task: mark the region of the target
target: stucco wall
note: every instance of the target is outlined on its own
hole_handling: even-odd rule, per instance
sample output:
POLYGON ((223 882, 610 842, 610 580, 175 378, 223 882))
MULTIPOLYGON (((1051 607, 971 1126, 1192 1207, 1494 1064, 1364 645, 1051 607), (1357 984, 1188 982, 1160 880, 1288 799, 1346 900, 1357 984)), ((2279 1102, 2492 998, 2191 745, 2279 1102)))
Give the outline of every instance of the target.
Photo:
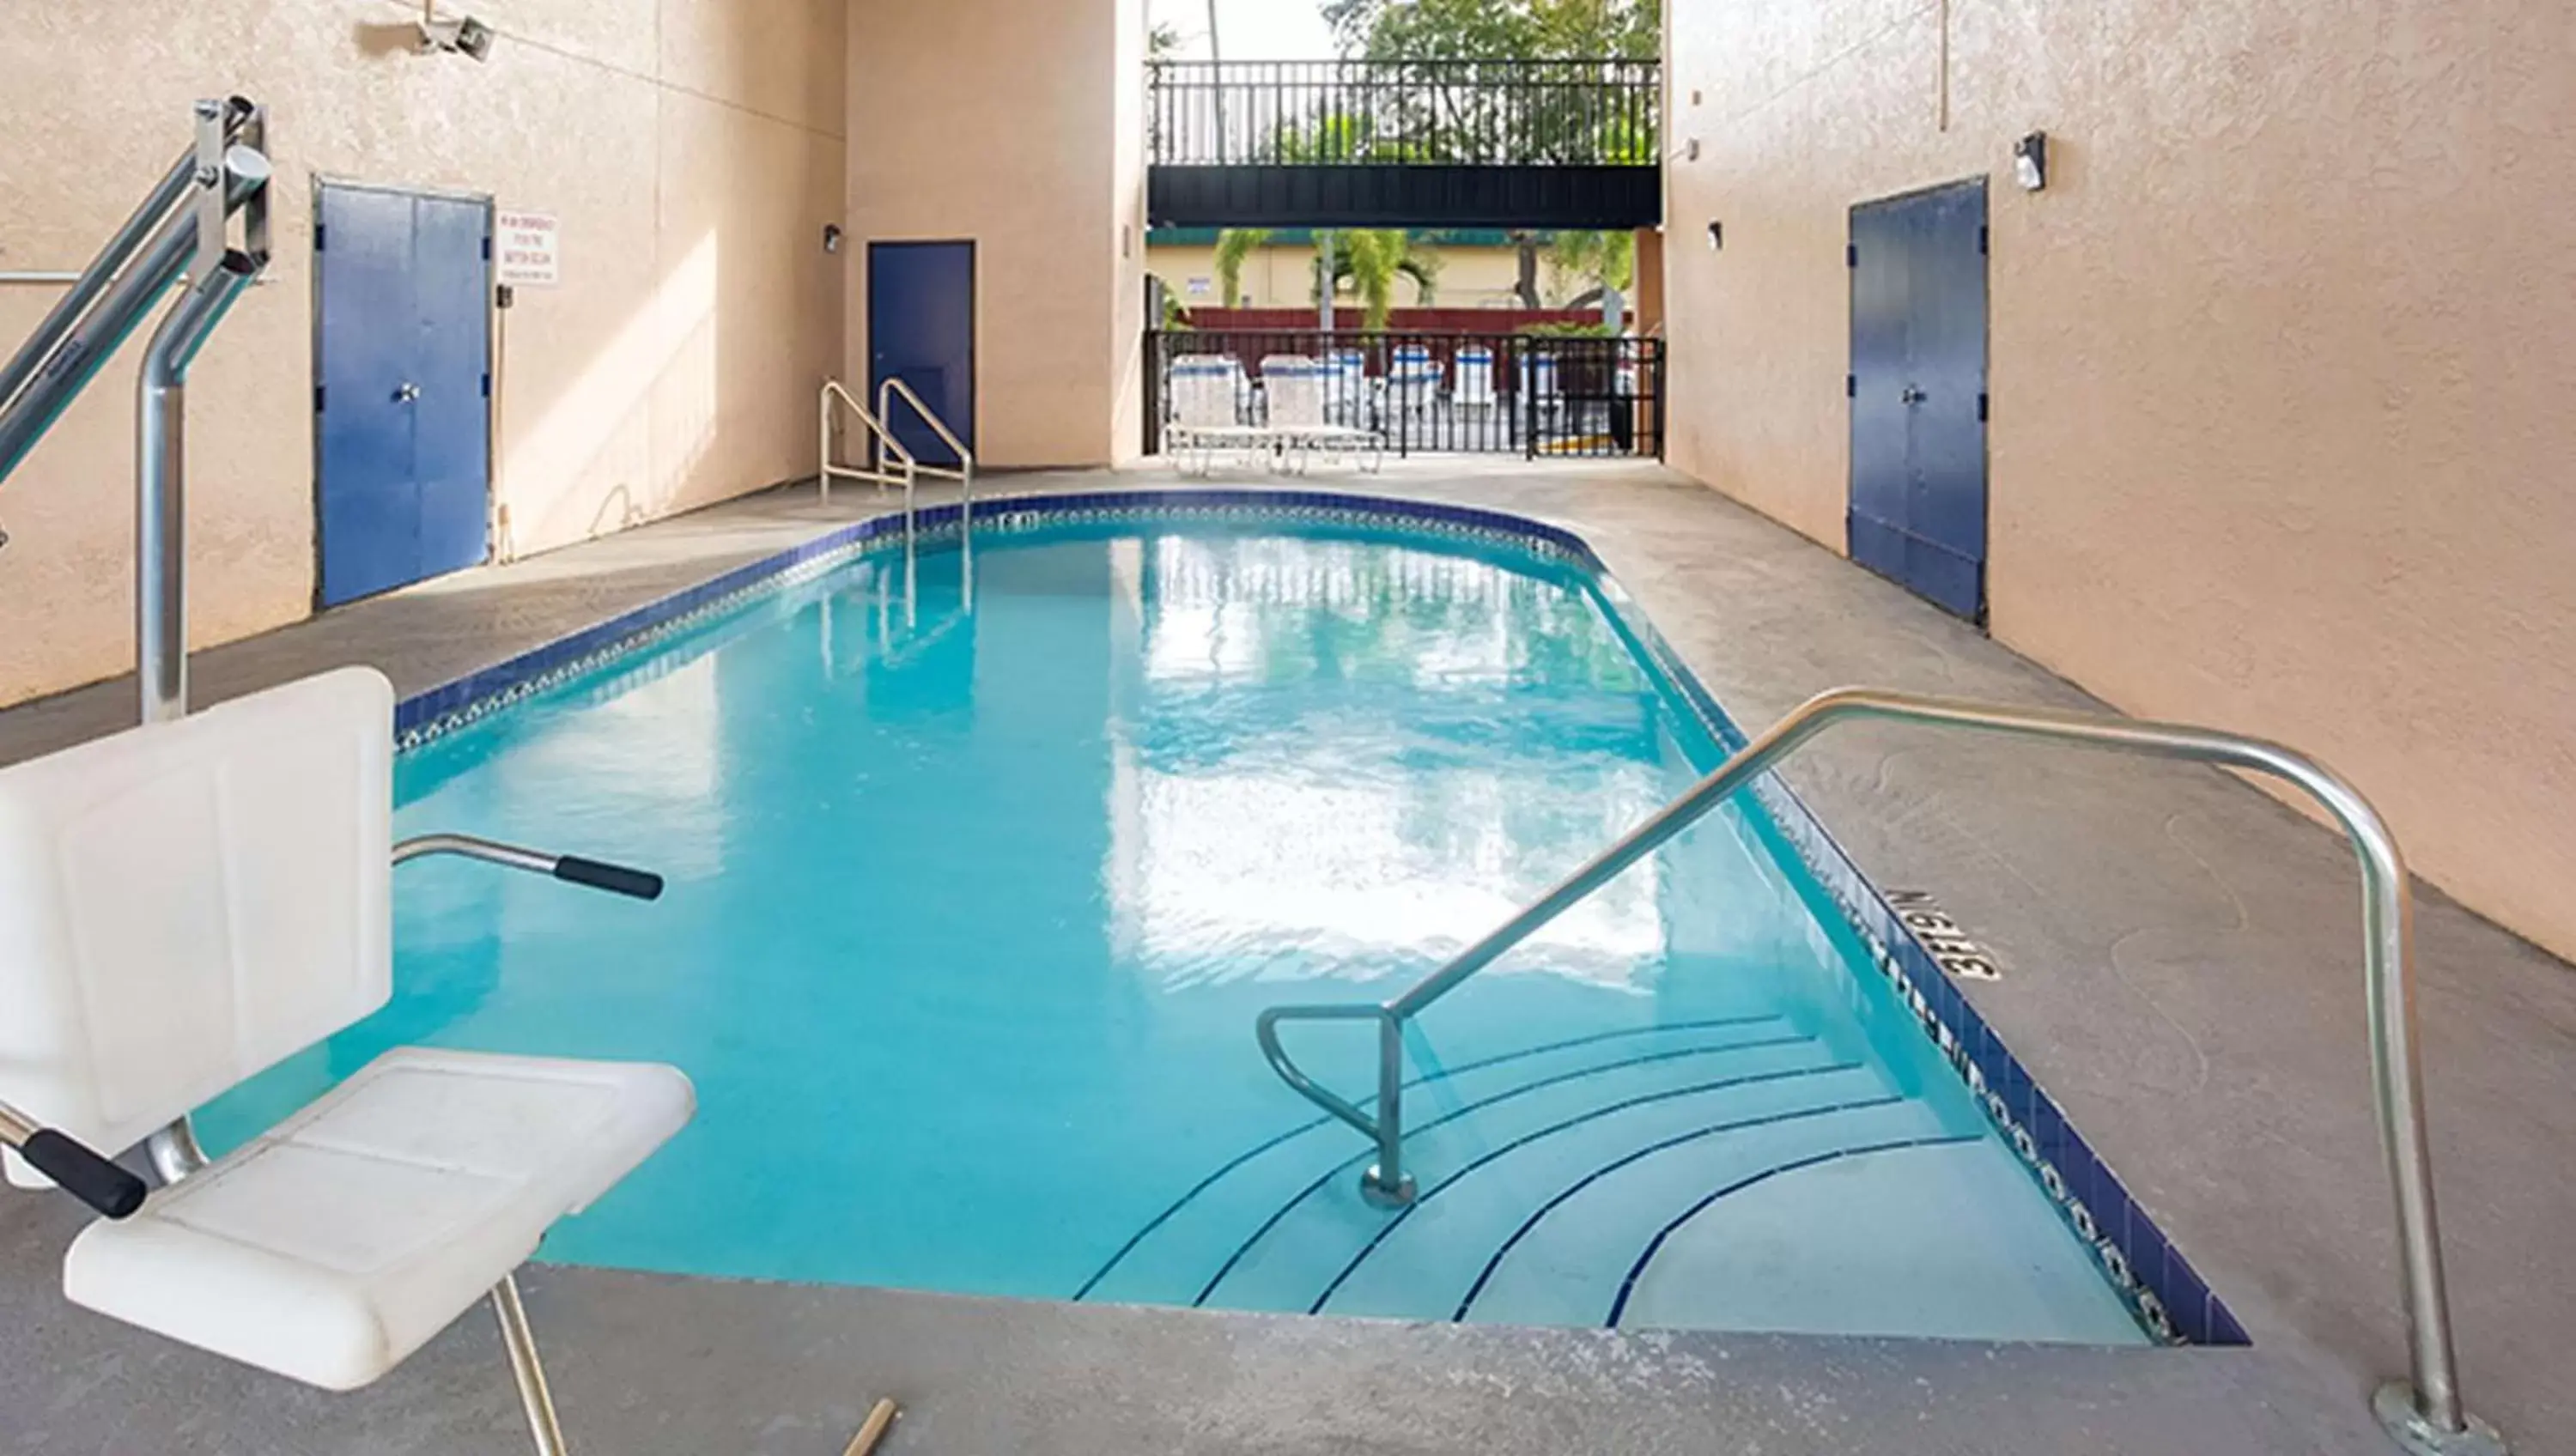
POLYGON ((1131 457, 1141 448, 1141 336, 1144 324, 1143 0, 849 0, 849 133, 847 214, 852 242, 845 370, 852 381, 868 378, 865 254, 870 241, 973 239, 977 244, 977 448, 989 467, 1093 465, 1131 457))
POLYGON ((2576 589, 2567 566, 2576 536, 2576 415, 2564 396, 2576 291, 2566 286, 2576 180, 2576 77, 2557 0, 2364 0, 2336 7, 2284 0, 2184 6, 2136 0, 1676 0, 1669 25, 1675 148, 1698 139, 1701 158, 1672 162, 1670 228, 1682 238, 1724 219, 1725 250, 1675 246, 1668 256, 1674 463, 1839 550, 1847 486, 1847 208, 1857 200, 1992 173, 1991 597, 1994 634, 2127 709, 2263 733, 2311 750, 2350 775, 2387 810, 2419 869, 2472 904, 2563 953, 2576 952, 2576 589), (2010 184, 2010 141, 2033 127, 2051 133, 2053 177, 2035 196, 2010 184))
MULTIPOLYGON (((197 363, 189 403, 192 638, 202 647, 306 616, 314 584, 310 221, 315 176, 492 194, 502 207, 557 212, 563 225, 564 285, 522 291, 506 318, 498 393, 495 504, 507 512, 506 549, 536 551, 811 472, 813 391, 838 357, 841 262, 821 253, 820 228, 839 217, 843 181, 842 0, 478 0, 473 11, 503 33, 488 63, 409 53, 410 5, 321 0, 219 5, 178 0, 26 0, 0 21, 0 113, 5 114, 10 205, 0 211, 0 270, 80 266, 185 144, 190 99, 240 91, 270 105, 277 260, 197 363)), ((131 669, 132 368, 136 342, 0 493, 0 519, 13 535, 0 569, 0 703, 131 669)), ((53 288, 0 287, 0 339, 13 349, 56 297, 53 288)))

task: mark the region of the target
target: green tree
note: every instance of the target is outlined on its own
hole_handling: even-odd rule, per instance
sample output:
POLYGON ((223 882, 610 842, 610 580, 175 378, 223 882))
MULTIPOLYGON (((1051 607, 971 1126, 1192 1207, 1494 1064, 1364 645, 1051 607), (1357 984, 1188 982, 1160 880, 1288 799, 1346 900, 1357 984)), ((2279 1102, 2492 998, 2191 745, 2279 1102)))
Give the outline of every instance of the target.
POLYGON ((1273 235, 1269 229, 1227 229, 1220 233, 1214 249, 1214 264, 1223 305, 1228 308, 1240 307, 1242 271, 1245 263, 1252 255, 1270 242, 1273 235))
MULTIPOLYGON (((1328 0, 1322 9, 1345 53, 1381 62, 1655 59, 1661 48, 1661 0, 1328 0)), ((1510 132, 1516 145, 1531 142, 1526 124, 1497 120, 1491 89, 1463 86, 1450 95, 1434 84, 1429 104, 1438 112, 1434 146, 1463 155, 1476 152, 1480 141, 1510 132)), ((1651 128, 1623 115, 1602 119, 1580 109, 1577 87, 1578 110, 1539 127, 1539 145, 1555 140, 1613 161, 1651 162, 1658 148, 1651 128)), ((1544 233, 1517 231, 1510 236, 1519 256, 1515 292, 1523 308, 1540 309, 1542 261, 1553 241, 1544 233)))
POLYGON ((1660 0, 1328 0, 1322 10, 1346 53, 1381 61, 1440 59, 1509 60, 1568 59, 1655 59, 1661 48, 1660 0))
POLYGON ((1347 280, 1363 305, 1365 332, 1383 331, 1394 303, 1395 284, 1399 278, 1411 278, 1421 301, 1428 304, 1435 295, 1442 262, 1434 251, 1400 229, 1319 231, 1315 301, 1321 302, 1322 247, 1329 239, 1334 265, 1333 287, 1337 290, 1347 280))
POLYGON ((1635 234, 1624 232, 1568 232, 1556 233, 1547 245, 1547 264, 1552 290, 1561 306, 1582 308, 1600 303, 1606 290, 1631 291, 1635 278, 1635 234))

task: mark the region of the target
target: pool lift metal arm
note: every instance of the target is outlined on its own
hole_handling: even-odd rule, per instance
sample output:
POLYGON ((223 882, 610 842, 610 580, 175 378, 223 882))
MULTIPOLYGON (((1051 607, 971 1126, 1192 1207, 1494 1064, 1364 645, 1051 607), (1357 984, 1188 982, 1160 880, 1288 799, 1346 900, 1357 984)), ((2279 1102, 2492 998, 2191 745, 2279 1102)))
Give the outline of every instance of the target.
MULTIPOLYGON (((268 260, 267 185, 271 177, 262 107, 244 97, 196 102, 196 138, 84 269, 21 347, 0 366, 0 484, 8 478, 168 291, 184 278, 192 280, 191 298, 231 290, 214 276, 228 253, 239 253, 254 275, 268 260), (238 248, 229 236, 232 217, 243 219, 238 248)), ((174 309, 165 332, 185 313, 221 307, 210 300, 174 309)), ((202 318, 189 332, 200 345, 214 320, 202 318)))

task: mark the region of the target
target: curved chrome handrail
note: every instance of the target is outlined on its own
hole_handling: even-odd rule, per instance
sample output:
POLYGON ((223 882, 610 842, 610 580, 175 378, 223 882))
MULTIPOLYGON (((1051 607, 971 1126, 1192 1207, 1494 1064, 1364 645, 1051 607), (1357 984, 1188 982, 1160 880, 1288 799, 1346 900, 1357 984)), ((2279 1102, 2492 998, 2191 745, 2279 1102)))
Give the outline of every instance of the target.
POLYGON ((2411 887, 2403 856, 2381 816, 2358 790, 2316 761, 2279 743, 2192 726, 1849 688, 1813 697, 1554 889, 1403 994, 1385 1002, 1271 1008, 1256 1023, 1264 1055, 1294 1090, 1377 1141, 1380 1161, 1363 1176, 1363 1193, 1381 1203, 1406 1201, 1411 1183, 1400 1164, 1403 1024, 1642 858, 1690 827, 1784 757, 1835 723, 1871 718, 1979 731, 2242 769, 2293 784, 2324 807, 2343 830, 2359 859, 2364 889, 2364 975, 2377 1116, 2389 1167, 2403 1267, 2403 1305, 2408 1324, 2412 1382, 2389 1382, 2373 1401, 2378 1417, 2402 1446, 2453 1456, 2504 1451, 2502 1437, 2465 1413, 2460 1395, 2430 1168, 2413 992, 2411 887), (1373 1019, 1381 1024, 1377 1117, 1319 1086, 1280 1049, 1276 1029, 1281 1020, 1373 1019))

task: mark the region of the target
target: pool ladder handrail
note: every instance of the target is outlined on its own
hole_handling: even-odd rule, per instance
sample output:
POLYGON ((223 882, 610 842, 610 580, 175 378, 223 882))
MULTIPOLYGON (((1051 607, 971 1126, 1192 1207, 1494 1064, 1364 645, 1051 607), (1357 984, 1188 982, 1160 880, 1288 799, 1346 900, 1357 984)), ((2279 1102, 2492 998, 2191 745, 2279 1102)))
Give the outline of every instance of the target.
POLYGON ((907 536, 914 530, 918 481, 923 469, 882 420, 836 379, 825 379, 818 400, 818 493, 828 502, 834 478, 862 480, 882 486, 902 486, 907 536), (863 468, 836 464, 831 447, 836 402, 865 425, 872 440, 871 463, 863 468))
POLYGON ((914 467, 919 475, 957 480, 961 485, 966 512, 970 515, 977 466, 974 452, 910 386, 897 376, 889 375, 879 384, 876 415, 890 427, 894 419, 893 404, 898 397, 958 456, 959 464, 954 468, 916 462, 914 467))
POLYGON ((2497 1431, 2466 1413, 2458 1388, 2449 1306, 2432 1186, 2415 1011, 2411 878, 2386 821, 2357 789, 2317 761, 2276 742, 2193 726, 1847 687, 1812 698, 1544 896, 1407 991, 1385 1002, 1287 1005, 1261 1011, 1255 1027, 1264 1056, 1291 1088, 1377 1143, 1378 1162, 1362 1174, 1362 1194, 1381 1206, 1401 1206, 1414 1196, 1413 1181, 1401 1168, 1404 1023, 1725 802, 1790 753, 1836 723, 1870 719, 1979 731, 2227 767, 2286 781, 2321 804, 2346 834, 2360 862, 2364 891, 2364 971, 2377 1117, 2389 1166, 2403 1266, 2402 1294, 2409 1335, 2411 1381, 2389 1381, 2374 1394, 2374 1413, 2402 1449, 2431 1456, 2501 1456, 2507 1446, 2497 1431), (1277 1036, 1280 1023, 1293 1020, 1376 1020, 1379 1030, 1377 1117, 1315 1082, 1287 1056, 1277 1036))

